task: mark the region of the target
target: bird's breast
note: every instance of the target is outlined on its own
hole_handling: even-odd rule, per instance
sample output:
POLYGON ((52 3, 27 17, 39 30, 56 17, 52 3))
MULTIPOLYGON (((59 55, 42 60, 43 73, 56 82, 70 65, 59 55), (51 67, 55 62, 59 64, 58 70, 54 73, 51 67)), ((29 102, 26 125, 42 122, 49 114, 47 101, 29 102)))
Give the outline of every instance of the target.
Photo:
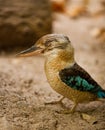
POLYGON ((52 88, 56 91, 61 94, 63 93, 64 95, 64 92, 67 88, 64 84, 60 79, 59 74, 59 72, 63 67, 64 69, 65 63, 62 62, 58 60, 55 61, 53 60, 49 61, 46 61, 45 64, 45 71, 47 79, 52 88))

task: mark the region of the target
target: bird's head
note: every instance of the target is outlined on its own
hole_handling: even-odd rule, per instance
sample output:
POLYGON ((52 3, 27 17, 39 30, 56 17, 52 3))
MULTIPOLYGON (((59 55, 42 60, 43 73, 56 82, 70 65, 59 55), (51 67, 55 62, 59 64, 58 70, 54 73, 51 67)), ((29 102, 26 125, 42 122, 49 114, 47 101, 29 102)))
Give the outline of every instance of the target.
POLYGON ((68 55, 73 55, 74 57, 74 50, 68 37, 62 34, 50 34, 46 35, 40 38, 35 44, 36 45, 34 45, 30 48, 19 53, 18 55, 23 57, 28 56, 30 56, 38 54, 43 54, 47 56, 54 55, 54 56, 60 54, 58 55, 65 54, 67 51, 68 53, 68 55))

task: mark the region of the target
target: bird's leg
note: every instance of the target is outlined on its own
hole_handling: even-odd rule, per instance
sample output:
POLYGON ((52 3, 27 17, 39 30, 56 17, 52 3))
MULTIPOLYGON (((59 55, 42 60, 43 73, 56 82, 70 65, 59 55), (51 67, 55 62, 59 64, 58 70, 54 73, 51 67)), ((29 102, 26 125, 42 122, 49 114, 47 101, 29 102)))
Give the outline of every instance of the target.
POLYGON ((66 97, 62 97, 60 100, 56 101, 49 102, 45 103, 45 105, 52 104, 61 104, 63 106, 62 100, 66 97))
POLYGON ((65 114, 74 113, 76 108, 78 104, 76 102, 71 109, 67 110, 61 110, 60 112, 61 114, 65 114))

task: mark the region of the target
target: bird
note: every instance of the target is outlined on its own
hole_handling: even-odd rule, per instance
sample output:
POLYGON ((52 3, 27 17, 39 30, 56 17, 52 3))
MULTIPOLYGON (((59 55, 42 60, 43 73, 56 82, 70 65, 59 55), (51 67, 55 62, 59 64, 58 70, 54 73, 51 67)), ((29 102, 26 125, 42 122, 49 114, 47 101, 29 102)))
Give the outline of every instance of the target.
POLYGON ((72 107, 70 109, 62 111, 64 113, 70 113, 75 112, 75 110, 78 104, 81 103, 87 103, 91 101, 96 101, 101 99, 105 99, 105 91, 90 75, 87 71, 78 64, 75 60, 74 54, 75 54, 74 48, 69 39, 69 37, 63 34, 47 34, 38 39, 34 45, 28 49, 24 50, 17 54, 20 57, 35 56, 33 55, 41 54, 45 56, 45 63, 44 67, 47 79, 49 83, 53 90, 62 95, 62 97, 59 101, 51 102, 54 103, 62 103, 63 99, 66 98, 70 99, 74 103, 72 107))

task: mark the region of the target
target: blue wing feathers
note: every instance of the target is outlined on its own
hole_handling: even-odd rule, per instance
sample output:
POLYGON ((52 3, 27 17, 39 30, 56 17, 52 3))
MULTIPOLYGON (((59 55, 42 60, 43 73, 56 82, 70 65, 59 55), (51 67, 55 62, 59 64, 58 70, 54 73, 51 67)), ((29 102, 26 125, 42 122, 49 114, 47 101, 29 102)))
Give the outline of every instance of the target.
POLYGON ((105 98, 105 90, 101 90, 97 92, 97 94, 98 98, 105 98))
POLYGON ((105 90, 102 90, 100 86, 95 86, 91 84, 89 84, 86 80, 81 78, 80 76, 75 77, 75 76, 71 77, 68 77, 64 82, 69 86, 74 89, 76 89, 82 91, 87 91, 92 92, 97 95, 98 98, 105 98, 105 90))
POLYGON ((86 92, 86 91, 94 94, 97 95, 98 98, 105 98, 105 90, 103 90, 99 84, 93 79, 92 78, 86 71, 77 64, 75 63, 72 67, 68 68, 66 68, 60 71, 59 74, 60 77, 62 81, 66 84, 67 84, 67 86, 77 90, 86 92))
POLYGON ((69 86, 75 89, 83 91, 89 91, 96 92, 100 90, 100 86, 95 86, 89 83, 87 83, 89 82, 79 76, 70 76, 72 77, 65 78, 64 82, 69 86))

